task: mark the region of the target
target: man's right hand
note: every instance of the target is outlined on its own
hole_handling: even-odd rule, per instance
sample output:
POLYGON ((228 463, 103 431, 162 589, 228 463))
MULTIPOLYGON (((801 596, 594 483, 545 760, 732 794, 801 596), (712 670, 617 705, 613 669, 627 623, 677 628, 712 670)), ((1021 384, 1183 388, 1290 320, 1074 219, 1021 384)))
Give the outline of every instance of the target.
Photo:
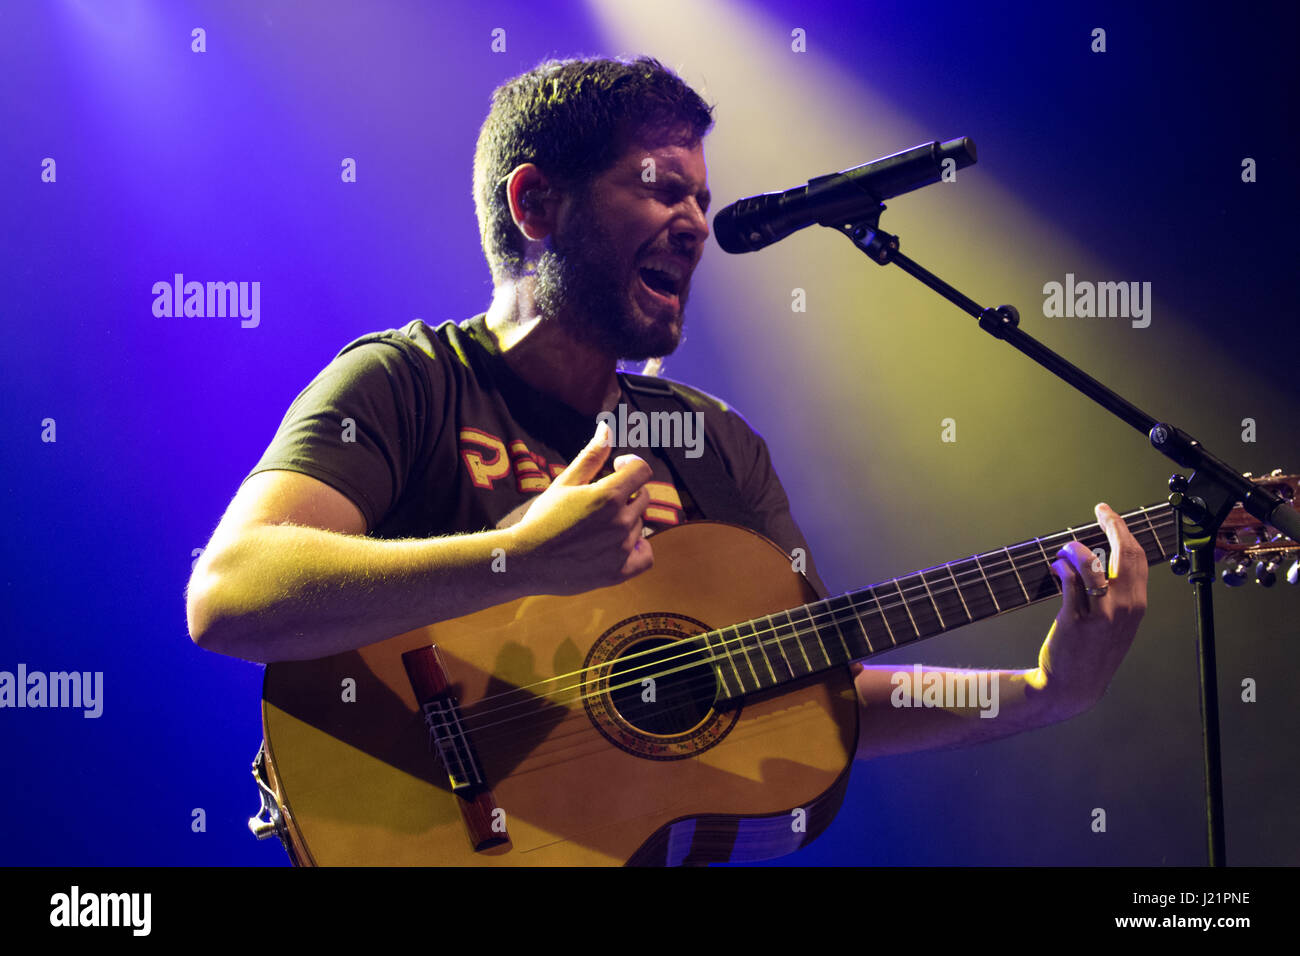
POLYGON ((643 537, 643 516, 650 500, 643 487, 653 474, 649 465, 637 455, 624 455, 614 460, 614 473, 594 482, 610 455, 610 430, 601 421, 592 440, 535 501, 519 523, 511 528, 513 547, 506 552, 511 572, 531 575, 528 592, 567 595, 613 585, 642 573, 653 565, 653 554, 649 541, 643 537))

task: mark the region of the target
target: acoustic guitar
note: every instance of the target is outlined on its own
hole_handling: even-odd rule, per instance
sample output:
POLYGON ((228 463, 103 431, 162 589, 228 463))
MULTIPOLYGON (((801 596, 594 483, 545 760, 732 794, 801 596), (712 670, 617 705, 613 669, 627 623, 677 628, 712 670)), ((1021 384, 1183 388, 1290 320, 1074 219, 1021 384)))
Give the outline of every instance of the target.
MULTIPOLYGON (((703 520, 654 535, 654 568, 624 583, 571 597, 528 597, 320 660, 273 663, 266 668, 263 698, 264 746, 256 766, 266 818, 249 820, 258 836, 278 834, 298 865, 672 865, 769 859, 805 846, 827 827, 843 799, 857 744, 858 703, 848 663, 1058 596, 1061 585, 1049 566, 1066 540, 1108 550, 1105 532, 1093 522, 821 600, 779 547, 750 530, 703 520)), ((1251 564, 1266 585, 1300 544, 1273 534, 1237 505, 1218 535, 1216 557, 1229 557, 1240 581, 1251 564)), ((1176 517, 1168 502, 1122 515, 1153 566, 1174 556, 1176 517)), ((1254 480, 1291 501, 1297 478, 1276 473, 1254 480)))

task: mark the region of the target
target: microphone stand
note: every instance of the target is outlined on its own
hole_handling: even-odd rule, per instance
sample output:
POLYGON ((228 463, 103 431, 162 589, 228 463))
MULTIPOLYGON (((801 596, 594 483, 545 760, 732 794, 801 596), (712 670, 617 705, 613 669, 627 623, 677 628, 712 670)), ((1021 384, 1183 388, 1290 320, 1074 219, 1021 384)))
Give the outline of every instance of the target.
POLYGON ((1218 695, 1213 616, 1214 544, 1220 526, 1237 501, 1251 514, 1295 540, 1300 540, 1300 514, 1272 492, 1246 479, 1181 429, 1152 417, 1020 329, 1018 310, 1009 305, 986 309, 900 252, 898 237, 879 229, 879 218, 886 208, 882 202, 872 212, 848 222, 823 220, 819 224, 840 230, 877 265, 896 265, 976 319, 980 328, 1012 346, 1148 437, 1154 447, 1182 467, 1195 469, 1190 479, 1177 474, 1171 477, 1169 502, 1174 507, 1177 547, 1170 566, 1176 575, 1187 574, 1194 591, 1205 782, 1208 859, 1210 867, 1225 866, 1225 851, 1218 695))

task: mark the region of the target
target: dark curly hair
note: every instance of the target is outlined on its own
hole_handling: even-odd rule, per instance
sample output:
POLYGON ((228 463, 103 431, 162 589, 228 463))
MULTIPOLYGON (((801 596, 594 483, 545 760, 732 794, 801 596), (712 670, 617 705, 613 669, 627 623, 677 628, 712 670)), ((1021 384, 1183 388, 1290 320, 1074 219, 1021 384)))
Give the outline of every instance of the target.
POLYGON ((513 222, 506 196, 505 179, 519 164, 533 162, 561 189, 582 195, 593 179, 607 170, 636 142, 650 142, 693 147, 713 126, 712 108, 683 80, 651 56, 632 59, 587 58, 543 61, 531 70, 504 83, 493 92, 490 111, 481 128, 474 157, 473 191, 482 244, 493 277, 517 277, 522 273, 523 239, 513 222))

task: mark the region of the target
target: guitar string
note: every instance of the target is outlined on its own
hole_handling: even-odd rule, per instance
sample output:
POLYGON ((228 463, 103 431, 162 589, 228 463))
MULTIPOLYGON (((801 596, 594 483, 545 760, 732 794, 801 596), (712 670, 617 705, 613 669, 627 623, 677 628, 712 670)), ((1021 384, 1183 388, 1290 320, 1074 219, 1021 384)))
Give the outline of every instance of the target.
MULTIPOLYGON (((573 741, 575 737, 589 736, 596 733, 596 729, 589 720, 585 719, 585 713, 571 711, 568 705, 594 697, 598 697, 606 693, 606 688, 591 694, 580 694, 568 702, 556 701, 550 697, 542 696, 530 699, 527 703, 536 705, 534 710, 528 713, 519 714, 493 723, 478 727, 474 734, 474 742, 484 744, 493 743, 507 736, 515 740, 519 739, 519 734, 513 731, 497 731, 493 733, 484 732, 526 718, 534 718, 549 710, 559 709, 569 711, 557 721, 556 728, 567 719, 580 718, 576 722, 574 730, 561 734, 555 734, 553 726, 540 746, 525 740, 520 740, 517 747, 503 749, 497 748, 493 755, 496 760, 508 759, 511 754, 526 753, 534 757, 555 755, 557 748, 552 745, 559 744, 565 747, 577 746, 578 742, 573 741)), ((1151 529, 1139 528, 1135 534, 1142 534, 1149 530, 1156 534, 1158 541, 1158 530, 1162 530, 1172 527, 1174 523, 1171 515, 1170 521, 1152 522, 1151 529)), ((716 681, 712 674, 706 672, 701 675, 703 680, 697 681, 697 685, 716 685, 716 681)), ((703 663, 699 662, 677 668, 668 673, 675 673, 693 668, 702 669, 703 663)), ((1060 581, 1049 569, 1048 578, 1053 581, 1058 593, 1060 593, 1060 581)), ((1017 605, 996 612, 994 616, 999 616, 1004 613, 1024 607, 1029 605, 1017 605)), ((1030 600, 1031 604, 1046 600, 1049 596, 1030 600)), ((638 686, 636 681, 619 686, 625 687, 638 686)), ((1005 570, 994 574, 999 573, 1004 576, 1012 572, 1005 570)), ((1163 545, 1159 545, 1158 549, 1164 554, 1163 545)), ((493 713, 507 708, 496 708, 493 713)), ((923 635, 915 640, 919 640, 926 636, 935 635, 923 635)), ((1041 554, 1037 560, 1041 564, 1041 554)), ((857 618, 850 616, 849 621, 857 618)), ((576 685, 567 690, 583 685, 576 685)), ((841 622, 837 618, 836 625, 841 622)), ((810 633, 806 629, 802 633, 810 633)), ((719 657, 712 660, 722 660, 719 657)), ((657 676, 667 676, 665 673, 657 676)), ((848 665, 847 659, 843 664, 848 665)), ((835 612, 831 612, 833 617, 835 612)))
MULTIPOLYGON (((565 752, 582 747, 584 741, 597 739, 598 730, 582 710, 576 710, 560 701, 555 701, 550 698, 534 698, 528 703, 535 705, 528 711, 479 727, 474 731, 473 740, 486 749, 490 747, 495 763, 519 761, 521 757, 536 760, 544 757, 553 762, 565 752), (529 740, 524 727, 517 727, 504 731, 504 726, 529 718, 545 718, 548 710, 552 713, 557 710, 562 712, 546 731, 541 740, 529 740), (572 730, 556 732, 566 722, 573 722, 572 730), (499 743, 506 737, 512 742, 503 746, 499 743)), ((660 734, 672 737, 688 731, 662 727, 660 734)), ((715 709, 710 704, 710 711, 698 714, 694 727, 698 727, 715 709)), ((702 673, 703 683, 714 689, 717 684, 710 674, 702 673)), ((573 702, 601 696, 603 691, 588 695, 578 695, 573 702)), ((672 706, 673 696, 669 694, 667 700, 659 699, 665 710, 672 706)), ((702 670, 702 664, 680 667, 675 671, 695 669, 702 670)), ((999 615, 1026 605, 1018 605, 997 613, 999 615)), ((537 770, 540 766, 530 763, 529 770, 537 770)), ((685 691, 676 697, 689 697, 689 691, 685 691)), ((536 726, 537 721, 530 721, 525 727, 536 726)), ((1047 600, 1039 597, 1030 604, 1047 600)), ((657 732, 652 728, 646 732, 657 732)))
MULTIPOLYGON (((508 735, 519 743, 514 746, 503 749, 498 746, 493 753, 494 760, 510 759, 526 753, 530 758, 553 757, 563 750, 581 746, 582 738, 593 739, 596 729, 583 712, 572 710, 563 704, 546 698, 536 698, 528 702, 537 706, 531 711, 479 728, 474 738, 485 746, 496 743, 502 737, 508 735), (483 733, 490 728, 497 727, 521 719, 541 716, 547 710, 553 711, 558 708, 566 712, 550 729, 540 746, 525 739, 521 741, 519 733, 512 731, 497 731, 493 733, 483 733), (569 720, 575 721, 575 729, 561 734, 554 733, 558 726, 569 720)), ((1164 530, 1172 526, 1172 521, 1153 524, 1150 529, 1138 528, 1140 534, 1158 528, 1164 530)), ((716 682, 710 674, 703 673, 704 684, 716 687, 716 682)), ((1059 594, 1060 585, 1054 574, 1048 574, 1059 594)), ((1015 610, 1024 605, 1006 608, 1007 611, 1015 610)), ((1029 602, 1036 603, 1047 598, 1043 597, 1029 602)), ((578 700, 586 698, 579 694, 578 700)), ((1006 612, 998 610, 998 615, 1006 612)), ((698 664, 690 666, 699 668, 698 664)), ((676 670, 690 669, 684 667, 676 670)))
MULTIPOLYGON (((662 658, 644 663, 639 667, 630 668, 624 676, 652 667, 660 668, 675 661, 696 658, 689 663, 667 671, 657 671, 655 677, 660 678, 670 676, 684 670, 697 669, 702 671, 698 686, 716 685, 716 680, 712 672, 704 669, 710 665, 720 662, 732 663, 729 657, 716 653, 718 648, 747 641, 752 641, 754 646, 765 652, 773 643, 777 643, 785 637, 801 638, 809 634, 816 634, 827 622, 834 623, 837 629, 841 624, 859 622, 860 616, 856 610, 854 595, 860 595, 867 591, 873 591, 871 599, 879 602, 882 611, 893 610, 909 602, 901 599, 882 601, 874 593, 874 585, 857 592, 850 592, 813 603, 822 605, 822 610, 807 614, 807 619, 796 624, 789 614, 794 611, 806 610, 813 605, 806 605, 802 608, 793 608, 785 612, 790 623, 779 627, 751 628, 754 633, 742 635, 710 645, 706 639, 700 647, 699 639, 704 635, 695 635, 682 641, 693 645, 686 653, 669 658, 662 658), (828 606, 839 598, 848 598, 850 603, 837 609, 828 606)), ((601 676, 552 691, 548 694, 531 695, 526 699, 515 703, 483 710, 480 705, 525 692, 531 689, 579 675, 591 674, 604 667, 609 667, 662 652, 666 648, 660 648, 650 651, 640 652, 545 680, 486 698, 478 702, 479 709, 472 716, 466 715, 462 721, 468 733, 472 726, 476 733, 515 719, 514 717, 484 725, 482 721, 508 709, 531 704, 535 706, 532 712, 517 716, 536 716, 537 705, 541 705, 540 710, 552 707, 564 707, 581 700, 619 689, 642 686, 642 679, 637 677, 626 683, 603 688, 595 694, 581 693, 588 687, 602 680, 601 676), (555 699, 560 695, 574 690, 579 691, 579 695, 566 701, 555 699)), ((1054 538, 1072 536, 1073 540, 1092 537, 1090 529, 1102 530, 1095 524, 1078 528, 1042 539, 1035 539, 1035 545, 1031 546, 1028 542, 964 559, 964 564, 977 563, 977 570, 970 574, 963 574, 969 584, 982 579, 988 583, 997 608, 995 582, 1005 593, 1023 590, 1024 581, 1019 576, 1019 571, 1033 569, 1041 571, 1046 568, 1045 580, 1051 580, 1056 593, 1060 594, 1060 582, 1043 557, 1043 553, 1035 554, 1027 567, 1021 567, 1018 561, 1028 556, 1012 554, 1013 549, 1030 549, 1054 538), (976 561, 976 557, 996 556, 1001 566, 985 569, 976 561), (1012 575, 1017 577, 1017 584, 1006 588, 998 578, 1005 579, 1012 575)), ((1172 527, 1174 520, 1170 519, 1150 523, 1150 527, 1138 527, 1136 534, 1151 532, 1158 540, 1158 531, 1172 527)), ((959 590, 961 581, 957 586, 928 588, 930 595, 945 595, 959 590)), ((923 578, 921 586, 909 585, 906 589, 919 595, 926 583, 923 578)), ((683 699, 690 694, 690 687, 683 687, 678 690, 678 697, 683 699)), ((952 565, 963 563, 961 561, 940 567, 951 571, 952 565)), ((732 625, 716 630, 720 632, 742 625, 732 625)), ((1027 605, 1018 604, 1006 610, 1014 610, 1027 605)), ((1046 599, 1047 595, 1035 600, 1031 599, 1030 604, 1046 599)), ((874 615, 878 612, 873 608, 865 612, 874 615)), ((1140 514, 1152 509, 1142 509, 1132 515, 1140 514)), ((894 578, 894 584, 902 580, 894 578)), ((847 665, 849 658, 842 662, 847 665)), ((995 614, 1003 613, 1000 609, 995 614)), ((743 646, 739 652, 744 653, 743 646)))
MULTIPOLYGON (((530 713, 520 714, 515 717, 480 728, 480 733, 476 736, 476 740, 485 744, 492 742, 505 735, 504 731, 491 734, 483 734, 481 731, 504 724, 513 722, 518 719, 538 716, 538 711, 562 709, 566 712, 557 724, 551 727, 540 747, 526 740, 520 740, 519 734, 510 734, 512 740, 520 741, 517 745, 503 752, 502 748, 497 748, 492 755, 497 760, 506 759, 511 752, 516 756, 524 753, 530 759, 546 757, 547 758, 557 758, 565 750, 571 751, 582 746, 585 740, 597 740, 597 732, 595 727, 586 717, 585 713, 573 710, 562 703, 553 701, 547 698, 533 698, 526 702, 532 704, 541 706, 530 713), (555 728, 566 721, 574 721, 576 729, 563 734, 554 733, 555 728)), ((1168 560, 1169 555, 1158 532, 1168 530, 1175 523, 1172 514, 1166 514, 1166 509, 1159 505, 1144 508, 1123 517, 1130 518, 1139 514, 1147 520, 1147 527, 1137 527, 1134 533, 1140 544, 1142 535, 1150 532, 1159 554, 1150 556, 1152 561, 1161 562, 1168 560), (1170 520, 1151 521, 1148 512, 1154 513, 1163 518, 1167 516, 1170 520)), ((1021 548, 1029 548, 1029 543, 1025 542, 1020 545, 1009 546, 998 552, 986 552, 990 555, 1006 554, 1008 558, 998 558, 1004 562, 1006 567, 1000 570, 993 570, 993 577, 1005 576, 1018 570, 1017 558, 1012 552, 1021 548)), ((1039 546, 1046 540, 1073 534, 1074 530, 1085 531, 1094 527, 1100 529, 1100 525, 1089 525, 1055 535, 1049 536, 1045 539, 1035 539, 1034 543, 1039 546)), ((1046 575, 1046 580, 1051 580, 1056 591, 1059 595, 1061 588, 1059 580, 1049 568, 1046 575)), ((717 683, 709 673, 702 673, 704 684, 716 689, 717 683)), ((844 610, 842 607, 839 612, 828 610, 828 613, 837 627, 842 621, 834 616, 844 610)), ((702 671, 702 666, 699 662, 685 667, 678 668, 672 673, 693 668, 702 671)), ((995 612, 995 616, 1014 610, 1027 605, 1015 605, 995 612)), ((796 634, 804 634, 808 633, 806 629, 801 632, 793 626, 793 620, 788 618, 791 622, 791 631, 796 634)), ((578 700, 587 699, 593 696, 600 696, 602 691, 595 694, 583 696, 579 695, 578 700)), ((1038 603, 1048 598, 1045 596, 1040 598, 1031 599, 1030 603, 1038 603)), ((1033 559, 1032 565, 1039 565, 1042 554, 1033 559)), ((852 615, 848 620, 853 621, 858 619, 857 613, 851 610, 852 615)), ((952 562, 951 565, 939 566, 944 569, 948 569, 961 562, 952 562)), ((698 649, 690 654, 682 655, 682 657, 688 657, 698 653, 698 649)), ((631 684, 614 686, 619 687, 635 686, 635 681, 631 684)), ((530 765, 530 770, 540 769, 538 765, 530 765)), ((824 603, 828 604, 837 598, 829 598, 824 603)), ((815 620, 814 615, 808 614, 809 621, 815 620)), ((619 660, 625 660, 637 655, 629 655, 619 660)), ((926 636, 936 636, 934 635, 918 635, 918 640, 926 636)), ((760 648, 765 645, 760 638, 759 643, 760 648)), ((916 572, 913 577, 923 574, 925 572, 916 572)), ((753 636, 757 637, 759 633, 756 628, 753 636)), ((858 593, 869 590, 868 588, 863 588, 858 593)), ((973 559, 964 559, 967 564, 973 559)), ((1010 592, 1014 593, 1016 588, 1012 587, 1010 592)), ((847 665, 848 661, 846 660, 840 663, 847 665)), ((869 589, 873 589, 880 585, 874 585, 869 589)), ((844 597, 849 596, 846 594, 835 597, 844 597)), ((497 708, 498 712, 507 708, 497 708)), ((915 590, 915 586, 909 586, 910 589, 915 590)), ((983 553, 975 557, 984 557, 983 553)), ((887 583, 896 583, 900 579, 887 583)), ((713 660, 722 660, 719 656, 713 660)), ((984 580, 989 580, 987 573, 984 580)), ((800 610, 792 607, 791 611, 800 610)), ((854 607, 850 601, 849 608, 854 607)), ((570 756, 561 759, 572 759, 570 756)), ((867 613, 875 614, 875 610, 867 613)), ((814 624, 814 634, 817 628, 814 624)), ((839 665, 829 665, 832 668, 839 665)), ((823 614, 817 616, 822 617, 827 615, 823 614)), ((768 630, 775 632, 775 628, 768 630)), ((1022 586, 1025 582, 1019 581, 1022 586)), ((664 662, 655 662, 660 665, 664 662)), ((1079 540, 1077 535, 1074 540, 1079 540)), ((1082 535, 1086 538, 1090 535, 1082 535)), ((1097 540, 1105 540, 1103 537, 1097 540)), ((1147 545, 1143 545, 1145 551, 1147 545)), ((928 571, 936 569, 924 569, 928 571)), ((975 575, 971 575, 972 581, 975 575)), ((776 640, 780 640, 779 634, 776 640)), ((989 587, 992 594, 993 589, 989 587)), ((924 587, 924 577, 922 581, 924 587)))
MULTIPOLYGON (((731 663, 731 659, 725 656, 729 645, 738 645, 738 654, 745 654, 744 642, 751 641, 761 650, 782 639, 782 632, 788 632, 790 636, 801 637, 811 633, 816 634, 822 625, 817 622, 829 621, 837 625, 847 621, 842 616, 846 610, 850 613, 847 622, 851 623, 858 619, 854 597, 868 591, 873 592, 867 599, 876 601, 880 605, 881 613, 914 603, 912 598, 890 598, 882 602, 874 592, 876 587, 889 583, 902 582, 900 578, 892 581, 870 586, 857 592, 849 592, 802 606, 766 616, 773 619, 777 614, 785 613, 790 621, 788 625, 761 628, 751 627, 752 633, 744 634, 712 644, 705 641, 705 647, 693 646, 685 653, 673 658, 659 658, 644 664, 639 668, 633 668, 626 672, 631 674, 636 670, 644 670, 648 667, 661 667, 675 660, 698 656, 701 652, 710 653, 719 648, 725 649, 721 656, 715 653, 706 659, 693 661, 688 667, 698 668, 718 662, 731 663), (797 627, 789 616, 791 611, 806 610, 815 605, 822 605, 822 609, 814 613, 809 613, 806 620, 801 622, 797 627), (842 598, 849 598, 848 606, 833 610, 829 605, 842 598), (769 640, 764 640, 765 635, 776 635, 769 640), (811 631, 805 627, 810 623, 814 625, 811 631)), ((1019 571, 1033 569, 1042 570, 1046 567, 1046 579, 1051 580, 1057 594, 1061 593, 1059 581, 1040 553, 1033 556, 1027 567, 1021 567, 1016 562, 1016 556, 1010 553, 1012 548, 1031 547, 1027 542, 994 552, 987 552, 977 557, 997 555, 1002 567, 985 569, 977 563, 976 571, 967 575, 963 571, 964 582, 960 581, 954 586, 926 588, 926 581, 919 585, 908 585, 906 590, 914 592, 918 600, 922 590, 927 590, 932 595, 944 596, 960 589, 961 584, 977 583, 982 580, 989 584, 991 592, 994 596, 994 607, 1000 607, 992 587, 996 578, 1005 578, 1009 575, 1017 575, 1017 585, 1004 589, 1014 594, 1017 589, 1023 590, 1023 582, 1019 577, 1019 571)), ((595 672, 604 667, 610 667, 639 658, 646 658, 662 652, 666 648, 658 648, 647 651, 639 652, 543 680, 486 698, 478 702, 478 706, 529 691, 534 688, 566 679, 595 672)), ((530 703, 540 698, 549 700, 556 695, 573 690, 580 690, 601 679, 599 676, 594 680, 587 680, 540 695, 532 695, 520 704, 530 703)), ((519 704, 513 704, 477 712, 472 718, 466 718, 462 721, 479 720, 491 716, 499 711, 519 704)), ((1053 537, 1060 537, 1095 527, 1100 531, 1100 525, 1091 525, 1054 535, 1046 539, 1036 539, 1036 545, 1053 537)), ((755 623, 750 621, 711 630, 705 633, 717 633, 755 623)), ((629 683, 606 688, 606 691, 641 685, 641 678, 637 678, 629 683)), ((704 635, 699 634, 683 639, 682 643, 693 643, 704 635)), ((671 671, 658 673, 655 677, 668 676, 686 668, 679 668, 671 671)), ((1172 520, 1159 524, 1160 528, 1172 527, 1172 520)), ((964 559, 965 564, 975 561, 975 557, 964 559)), ((876 614, 876 609, 868 609, 865 614, 876 614)), ((581 696, 567 702, 571 703, 585 698, 581 696)), ((713 674, 708 674, 708 681, 714 681, 713 674)), ((1017 605, 1007 610, 1013 610, 1026 605, 1017 605)), ((952 565, 940 566, 950 571, 952 565)), ((1144 532, 1149 529, 1139 528, 1139 532, 1144 532)), ((1079 536, 1075 534, 1074 540, 1078 540, 1079 536)), ((746 656, 746 663, 752 667, 746 656)), ((1023 559, 1026 555, 1021 554, 1019 558, 1023 559)), ((912 576, 920 576, 921 571, 912 576)), ((971 619, 962 623, 972 623, 971 619)), ((910 638, 906 643, 913 642, 910 638)), ((923 636, 918 634, 917 639, 923 636)), ((938 569, 925 569, 929 571, 938 569)))

